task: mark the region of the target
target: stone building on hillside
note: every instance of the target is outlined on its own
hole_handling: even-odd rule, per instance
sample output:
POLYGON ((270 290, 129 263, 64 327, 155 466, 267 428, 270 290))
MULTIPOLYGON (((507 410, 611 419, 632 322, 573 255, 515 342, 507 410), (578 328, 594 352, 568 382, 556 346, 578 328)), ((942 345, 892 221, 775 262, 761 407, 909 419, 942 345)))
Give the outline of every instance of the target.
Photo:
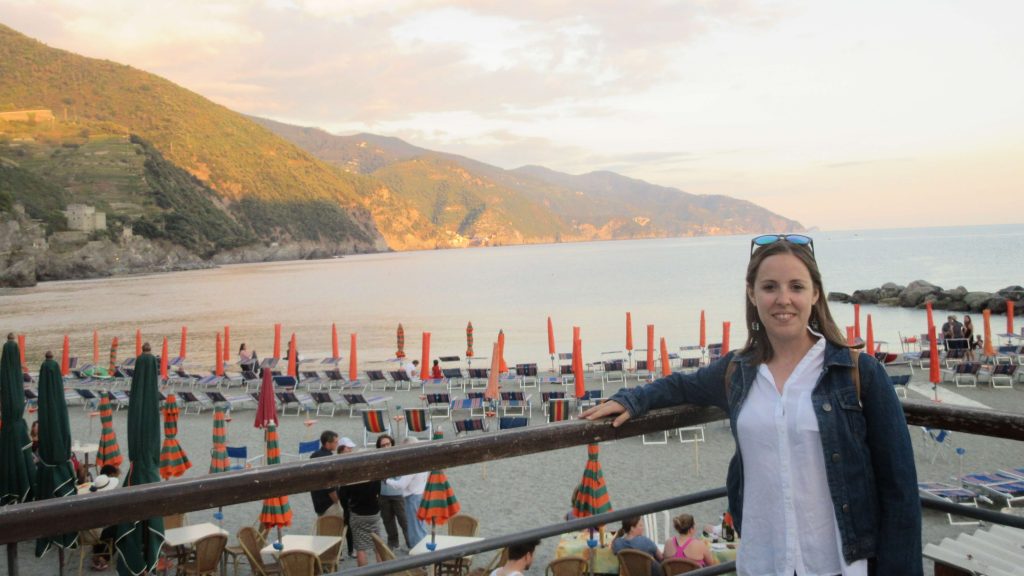
POLYGON ((56 119, 50 109, 27 109, 25 110, 20 110, 0 112, 0 120, 16 122, 33 122, 52 121, 56 119))
POLYGON ((81 204, 69 204, 64 212, 69 230, 78 231, 89 232, 106 229, 106 216, 104 212, 97 212, 93 206, 81 204))

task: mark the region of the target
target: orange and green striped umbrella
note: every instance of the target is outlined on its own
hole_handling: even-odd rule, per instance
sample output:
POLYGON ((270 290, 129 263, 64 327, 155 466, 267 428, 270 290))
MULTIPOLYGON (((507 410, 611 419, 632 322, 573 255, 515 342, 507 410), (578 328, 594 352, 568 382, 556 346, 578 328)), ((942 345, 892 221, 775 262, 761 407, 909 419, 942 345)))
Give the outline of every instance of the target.
POLYGON ((99 446, 97 451, 96 462, 97 468, 99 469, 108 464, 119 467, 123 461, 123 457, 120 451, 113 423, 113 410, 111 405, 109 392, 101 395, 99 408, 101 423, 101 432, 99 446))
POLYGON ((573 514, 577 517, 585 517, 604 513, 612 511, 612 507, 603 475, 599 460, 599 444, 588 444, 588 460, 581 481, 573 495, 572 502, 573 514))
POLYGON ((468 322, 466 330, 467 349, 466 354, 467 357, 474 357, 473 344, 473 327, 471 322, 468 322))
POLYGON ((117 363, 118 337, 114 337, 112 340, 110 349, 109 358, 109 365, 108 372, 112 377, 116 373, 117 363))
POLYGON ((160 475, 164 480, 183 475, 192 465, 176 437, 178 432, 178 420, 180 411, 174 394, 169 394, 166 399, 164 410, 164 430, 165 436, 160 453, 159 470, 160 475))
POLYGON ((404 329, 401 323, 399 323, 397 329, 396 337, 397 343, 396 358, 404 358, 406 355, 404 351, 405 341, 405 336, 404 329))
POLYGON ((461 506, 455 497, 454 492, 444 472, 436 469, 429 474, 420 505, 417 511, 417 518, 425 522, 429 521, 433 525, 443 525, 452 517, 459 513, 461 506))
POLYGON ((226 426, 225 407, 221 405, 216 407, 213 422, 211 461, 209 473, 217 473, 227 471, 230 467, 230 461, 227 455, 226 446, 227 439, 226 426))
MULTIPOLYGON (((287 496, 279 496, 265 499, 259 516, 260 523, 267 528, 290 526, 292 521, 292 513, 287 496)), ((276 424, 272 421, 267 423, 265 434, 267 450, 266 457, 268 465, 275 465, 280 463, 280 451, 276 424)))

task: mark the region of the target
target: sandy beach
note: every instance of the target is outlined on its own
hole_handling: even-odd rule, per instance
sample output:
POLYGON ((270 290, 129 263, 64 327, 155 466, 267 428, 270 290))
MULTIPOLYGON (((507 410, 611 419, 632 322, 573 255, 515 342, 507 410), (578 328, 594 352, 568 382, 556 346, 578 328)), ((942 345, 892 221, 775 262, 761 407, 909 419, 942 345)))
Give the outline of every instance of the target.
MULTIPOLYGON (((585 446, 446 470, 463 511, 480 519, 480 536, 494 536, 558 522, 566 515, 574 486, 579 482, 586 459, 585 446)), ((724 485, 727 464, 734 451, 733 439, 725 421, 705 425, 705 442, 699 445, 699 467, 695 461, 694 444, 683 444, 673 435, 665 445, 643 445, 639 437, 601 444, 601 461, 614 508, 619 508, 724 485)), ((948 481, 960 471, 961 463, 953 448, 963 447, 962 467, 964 472, 1021 466, 1019 443, 954 432, 934 462, 930 461, 934 442, 926 438, 919 427, 910 427, 920 481, 948 481)), ((325 429, 333 430, 362 446, 363 436, 361 421, 340 410, 334 417, 293 415, 280 416, 280 440, 283 453, 296 452, 300 441, 315 438, 325 429), (308 418, 317 420, 309 427, 305 423, 308 418)), ((178 437, 193 466, 183 477, 191 479, 208 472, 213 412, 207 410, 200 414, 181 414, 178 437)), ((964 403, 1019 413, 1024 412, 1020 383, 1015 390, 994 390, 984 383, 975 388, 956 388, 946 383, 941 390, 945 404, 964 403)), ((253 408, 236 410, 228 427, 228 445, 247 445, 251 453, 263 453, 263 433, 253 426, 253 408)), ((69 406, 74 440, 95 443, 99 440, 100 420, 78 405, 69 406)), ((48 575, 56 573, 56 551, 38 560, 33 555, 34 543, 26 542, 18 547, 22 575, 48 575)), ((943 513, 923 511, 924 541, 935 543, 975 526, 951 526, 943 513)), ((290 495, 295 522, 284 533, 312 534, 314 515, 308 493, 290 495)), ((233 534, 240 528, 255 522, 261 502, 252 502, 224 509, 223 527, 233 534)), ((688 508, 699 524, 716 522, 726 506, 724 498, 688 508)), ((392 397, 389 403, 393 415, 399 413, 398 406, 421 406, 420 390, 375 392, 392 397)), ((549 539, 539 547, 532 573, 539 574, 554 556, 556 539, 549 539)), ((916 400, 932 396, 926 373, 915 372, 908 397, 916 400)), ((113 416, 121 449, 127 460, 126 409, 113 416)), ((531 426, 544 425, 537 390, 529 390, 535 399, 531 426)), ((189 523, 216 522, 212 511, 189 513, 189 523)), ((448 420, 436 420, 450 438, 454 430, 448 420)), ((69 553, 69 565, 77 569, 78 551, 69 553)), ((485 565, 491 555, 480 555, 474 565, 485 565)), ((588 388, 596 387, 599 375, 588 377, 588 388)), ((341 568, 355 567, 354 560, 345 560, 341 568)), ((552 384, 541 389, 557 389, 552 384)))

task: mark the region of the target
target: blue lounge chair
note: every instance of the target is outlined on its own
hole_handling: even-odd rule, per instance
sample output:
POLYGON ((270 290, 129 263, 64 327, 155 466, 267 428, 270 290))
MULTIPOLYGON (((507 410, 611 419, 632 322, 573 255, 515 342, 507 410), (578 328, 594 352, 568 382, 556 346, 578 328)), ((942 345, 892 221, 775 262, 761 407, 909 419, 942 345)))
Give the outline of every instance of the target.
POLYGON ((529 422, 528 418, 524 417, 503 416, 499 418, 499 430, 503 430, 528 426, 529 422))
POLYGON ((454 425, 456 429, 456 435, 463 434, 467 434, 475 431, 486 432, 488 428, 484 419, 482 418, 470 418, 472 419, 454 420, 454 425))
POLYGON ((349 408, 349 416, 353 417, 356 410, 368 409, 383 403, 386 408, 391 397, 377 396, 366 397, 361 393, 346 393, 341 396, 349 408))
POLYGON ((231 462, 228 470, 243 470, 252 466, 253 463, 262 460, 264 456, 263 454, 250 457, 246 446, 226 446, 227 455, 231 462))
POLYGON ((325 410, 328 406, 330 409, 330 416, 334 416, 338 405, 331 395, 329 391, 315 391, 310 393, 316 408, 316 415, 320 415, 322 410, 325 410))

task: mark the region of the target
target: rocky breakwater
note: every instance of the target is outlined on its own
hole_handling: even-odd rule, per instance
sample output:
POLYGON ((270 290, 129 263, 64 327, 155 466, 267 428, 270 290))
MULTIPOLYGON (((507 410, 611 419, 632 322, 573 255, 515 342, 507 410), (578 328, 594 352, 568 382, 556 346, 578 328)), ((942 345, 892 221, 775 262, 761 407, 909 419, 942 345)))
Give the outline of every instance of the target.
POLYGON ((887 283, 877 288, 857 290, 851 294, 830 291, 827 300, 855 304, 872 304, 887 306, 924 309, 929 301, 934 309, 979 313, 986 308, 994 313, 1006 313, 1008 300, 1014 302, 1014 315, 1024 315, 1024 289, 1020 286, 1009 286, 995 292, 971 291, 962 286, 952 289, 946 289, 923 280, 916 280, 904 286, 893 283, 887 283))

